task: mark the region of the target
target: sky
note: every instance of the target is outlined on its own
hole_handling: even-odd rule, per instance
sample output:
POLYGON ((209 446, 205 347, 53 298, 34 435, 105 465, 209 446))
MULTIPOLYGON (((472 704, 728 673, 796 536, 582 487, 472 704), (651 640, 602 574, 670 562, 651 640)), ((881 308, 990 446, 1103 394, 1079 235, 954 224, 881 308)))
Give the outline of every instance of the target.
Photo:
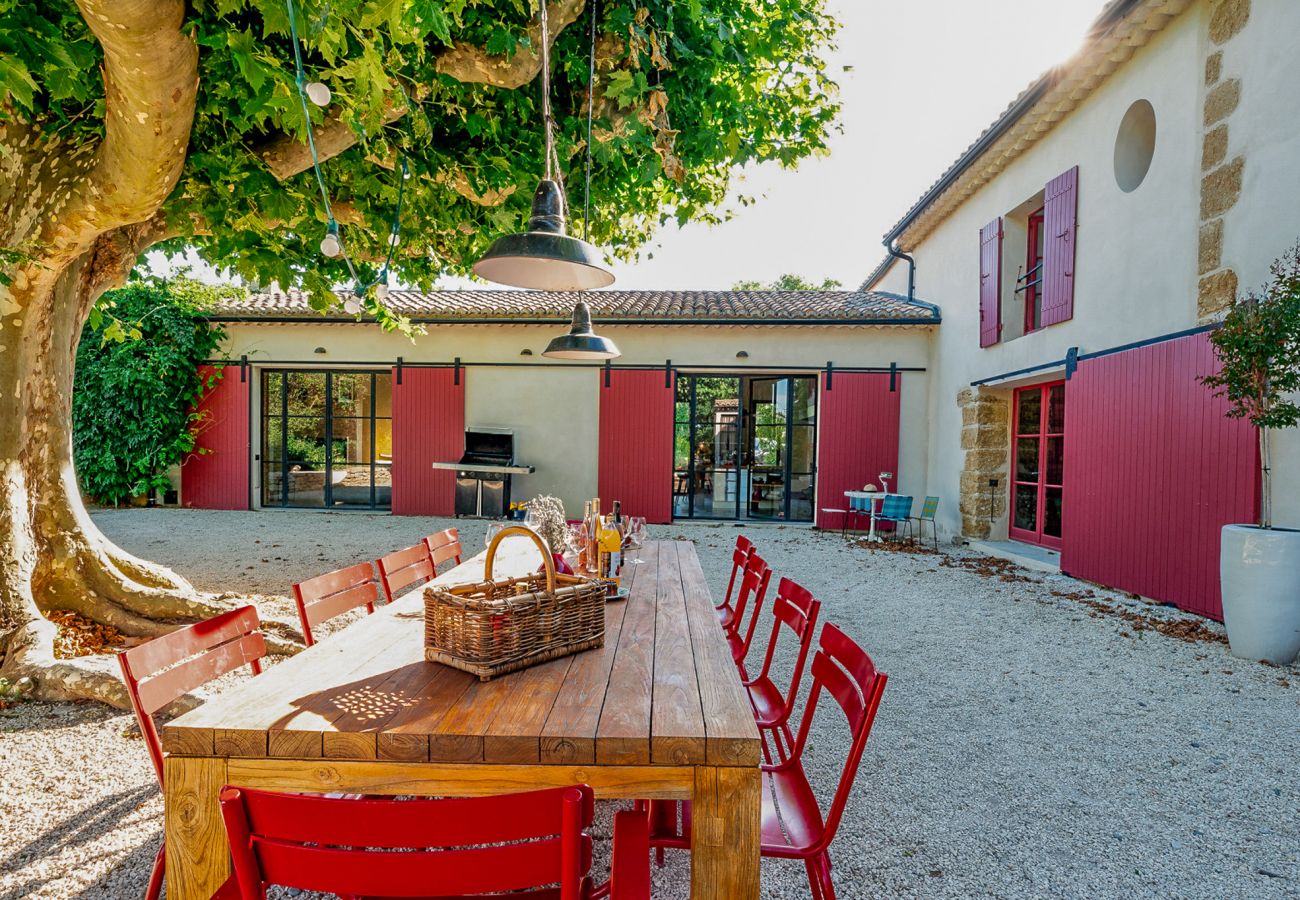
MULTIPOLYGON (((771 165, 746 167, 736 187, 760 200, 720 226, 669 227, 644 249, 639 262, 615 264, 616 289, 728 289, 741 280, 769 281, 788 271, 819 281, 828 276, 855 288, 885 255, 881 237, 1031 81, 1076 51, 1104 0, 829 0, 829 7, 843 25, 829 67, 841 88, 841 132, 831 140, 829 156, 806 160, 794 171, 771 165)), ((491 287, 484 282, 444 278, 443 287, 491 287)))

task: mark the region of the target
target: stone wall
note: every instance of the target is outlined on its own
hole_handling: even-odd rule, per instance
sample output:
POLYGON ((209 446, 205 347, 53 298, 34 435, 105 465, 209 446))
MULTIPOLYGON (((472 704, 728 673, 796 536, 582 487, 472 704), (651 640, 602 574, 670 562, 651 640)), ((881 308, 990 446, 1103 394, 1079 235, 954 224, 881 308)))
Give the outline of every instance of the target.
POLYGON ((959 507, 962 537, 988 539, 993 522, 1005 514, 1009 488, 1010 404, 1006 396, 982 388, 964 389, 958 394, 957 401, 962 413, 961 445, 963 452, 963 466, 960 477, 959 507), (998 479, 997 488, 989 488, 989 479, 998 479))
POLYGON ((1205 61, 1204 82, 1205 86, 1200 198, 1200 227, 1198 239, 1198 317, 1203 320, 1212 318, 1223 312, 1235 297, 1238 286, 1237 272, 1223 260, 1224 214, 1236 204, 1241 192, 1245 159, 1242 154, 1229 159, 1229 120, 1240 103, 1242 85, 1239 78, 1224 77, 1222 47, 1240 32, 1250 17, 1250 0, 1212 0, 1208 27, 1210 50, 1205 61))

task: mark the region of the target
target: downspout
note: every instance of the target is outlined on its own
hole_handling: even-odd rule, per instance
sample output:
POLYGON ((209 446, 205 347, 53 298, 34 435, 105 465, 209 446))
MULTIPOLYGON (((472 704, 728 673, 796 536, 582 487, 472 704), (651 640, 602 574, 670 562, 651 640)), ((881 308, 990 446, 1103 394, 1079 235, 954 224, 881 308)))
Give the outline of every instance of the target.
POLYGON ((898 241, 895 239, 886 242, 886 248, 889 255, 895 258, 904 260, 909 264, 907 299, 911 301, 915 300, 915 272, 916 266, 914 258, 898 249, 898 241))

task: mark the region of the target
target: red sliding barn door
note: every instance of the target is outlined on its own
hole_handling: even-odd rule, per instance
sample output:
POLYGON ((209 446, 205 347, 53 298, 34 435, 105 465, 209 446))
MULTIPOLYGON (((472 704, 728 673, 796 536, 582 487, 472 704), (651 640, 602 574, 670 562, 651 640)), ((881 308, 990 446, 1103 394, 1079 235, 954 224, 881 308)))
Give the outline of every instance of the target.
POLYGON ((216 374, 220 380, 200 400, 197 408, 200 418, 194 426, 195 447, 182 466, 182 501, 184 506, 205 509, 245 510, 250 508, 250 403, 252 380, 251 370, 237 365, 200 367, 200 376, 205 380, 216 374))
POLYGON ((889 488, 896 491, 899 464, 900 406, 902 375, 895 376, 895 390, 890 391, 891 375, 884 373, 834 373, 830 385, 822 374, 818 415, 819 427, 817 457, 817 528, 840 528, 840 517, 821 513, 822 508, 845 509, 849 500, 843 495, 846 490, 860 490, 870 482, 880 488, 879 475, 883 470, 896 474, 889 488))
POLYGON ((621 501, 623 514, 643 516, 651 523, 669 523, 672 517, 673 443, 675 392, 662 371, 615 370, 600 373, 598 490, 605 513, 609 511, 613 500, 621 501))
POLYGON ((398 515, 452 516, 454 512, 455 472, 432 469, 431 462, 458 460, 464 451, 466 370, 462 369, 458 380, 452 368, 405 368, 393 370, 392 429, 393 433, 392 490, 392 512, 398 515))
POLYGON ((1218 566, 1220 531, 1223 524, 1254 521, 1258 499, 1257 434, 1250 424, 1224 416, 1228 406, 1197 380, 1218 366, 1207 334, 1203 333, 1081 362, 1067 386, 1062 570, 1074 576, 1169 603, 1217 619, 1222 619, 1218 566))

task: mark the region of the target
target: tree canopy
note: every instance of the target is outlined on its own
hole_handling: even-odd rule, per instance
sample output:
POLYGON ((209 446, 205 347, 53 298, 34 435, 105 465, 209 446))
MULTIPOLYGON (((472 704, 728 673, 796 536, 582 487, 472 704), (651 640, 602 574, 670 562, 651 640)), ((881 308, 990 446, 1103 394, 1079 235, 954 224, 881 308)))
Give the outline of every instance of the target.
MULTIPOLYGON (((297 0, 299 34, 308 79, 326 83, 334 96, 327 109, 310 107, 322 155, 343 148, 322 167, 348 249, 374 273, 386 251, 403 159, 410 169, 395 268, 400 280, 427 288, 439 273, 464 273, 497 235, 522 229, 542 164, 536 5, 519 0, 501 2, 369 0, 297 0)), ((591 239, 620 257, 632 254, 662 223, 717 219, 737 164, 771 161, 787 166, 822 150, 839 108, 823 57, 837 28, 821 0, 651 0, 636 4, 599 4, 595 87, 591 239)), ((172 246, 193 245, 204 259, 248 278, 309 286, 320 304, 335 302, 328 288, 349 281, 342 262, 322 257, 318 247, 326 227, 326 211, 305 155, 305 120, 296 85, 285 0, 195 0, 182 27, 198 43, 198 97, 186 164, 164 207, 172 246)), ((0 0, 0 86, 10 98, 3 115, 33 122, 71 148, 95 146, 104 136, 105 87, 99 72, 103 51, 73 0, 49 0, 40 4, 0 0)), ((582 0, 551 0, 553 89, 559 153, 579 230, 590 38, 582 0)))
POLYGON ((812 290, 835 290, 842 287, 841 282, 828 276, 819 283, 797 274, 786 273, 767 283, 756 280, 743 280, 736 282, 733 286, 733 290, 780 290, 789 291, 812 290))

